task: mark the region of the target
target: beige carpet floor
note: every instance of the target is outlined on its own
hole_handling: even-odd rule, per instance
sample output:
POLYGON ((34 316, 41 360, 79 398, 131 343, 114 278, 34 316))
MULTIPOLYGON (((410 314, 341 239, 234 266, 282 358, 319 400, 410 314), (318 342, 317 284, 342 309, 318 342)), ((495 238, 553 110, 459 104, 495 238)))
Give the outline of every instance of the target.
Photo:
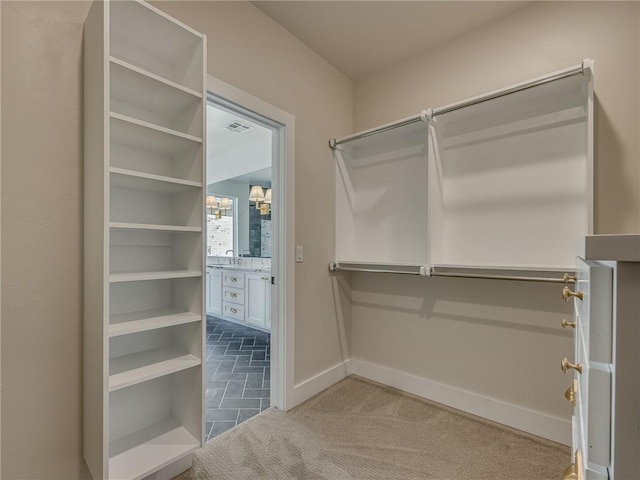
POLYGON ((271 408, 215 438, 195 454, 193 467, 177 478, 181 480, 204 479, 319 479, 336 480, 359 479, 409 480, 413 479, 468 480, 558 480, 570 462, 569 448, 535 437, 423 400, 411 395, 352 376, 344 380, 287 413, 271 408))

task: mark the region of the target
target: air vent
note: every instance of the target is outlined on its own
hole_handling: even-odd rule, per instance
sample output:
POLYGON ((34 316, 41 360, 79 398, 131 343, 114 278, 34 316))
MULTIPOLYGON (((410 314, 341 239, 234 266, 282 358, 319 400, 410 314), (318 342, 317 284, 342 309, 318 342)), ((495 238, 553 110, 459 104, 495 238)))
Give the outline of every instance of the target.
POLYGON ((223 128, 231 132, 239 134, 247 131, 253 127, 250 126, 242 123, 238 121, 234 121, 224 126, 223 128))

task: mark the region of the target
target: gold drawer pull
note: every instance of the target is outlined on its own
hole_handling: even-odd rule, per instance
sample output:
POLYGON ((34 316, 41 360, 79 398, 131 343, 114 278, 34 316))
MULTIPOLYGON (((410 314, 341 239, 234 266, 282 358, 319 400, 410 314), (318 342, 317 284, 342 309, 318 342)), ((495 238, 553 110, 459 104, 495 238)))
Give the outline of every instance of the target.
POLYGON ((577 387, 577 383, 575 379, 574 378, 573 384, 569 387, 566 390, 564 395, 567 400, 573 405, 575 406, 576 404, 577 387))
POLYGON ((562 359, 561 364, 561 368, 564 373, 567 373, 568 369, 573 369, 580 373, 582 373, 582 364, 571 364, 567 358, 566 357, 562 359))
POLYGON ((577 277, 576 275, 572 275, 568 273, 564 273, 563 276, 563 282, 566 283, 576 283, 577 281, 577 277))
POLYGON ((574 297, 579 298, 577 299, 583 300, 583 294, 581 291, 575 292, 571 291, 566 285, 562 290, 562 297, 564 301, 568 301, 569 298, 574 297))
POLYGON ((233 308, 230 308, 230 311, 235 314, 236 312, 237 314, 237 309, 233 308))
POLYGON ((237 282, 237 278, 235 277, 230 277, 230 281, 235 282, 237 282))
POLYGON ((236 298, 238 296, 237 293, 230 293, 230 295, 232 298, 236 298))
POLYGON ((576 328, 576 322, 569 322, 568 320, 564 319, 563 319, 561 323, 562 328, 565 329, 566 327, 570 327, 574 329, 576 328))

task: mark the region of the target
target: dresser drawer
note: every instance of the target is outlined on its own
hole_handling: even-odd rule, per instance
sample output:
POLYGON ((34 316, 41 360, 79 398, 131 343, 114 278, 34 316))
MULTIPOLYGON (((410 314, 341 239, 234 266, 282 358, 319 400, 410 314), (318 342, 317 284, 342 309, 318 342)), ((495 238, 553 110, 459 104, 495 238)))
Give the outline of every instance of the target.
POLYGON ((223 305, 223 316, 225 316, 239 320, 244 321, 244 307, 240 305, 232 303, 224 302, 223 305))
POLYGON ((223 301, 225 302, 232 303, 240 305, 244 305, 244 291, 243 289, 225 286, 223 289, 223 301))
POLYGON ((244 287, 244 273, 230 272, 223 272, 223 286, 229 286, 241 289, 245 288, 244 287))

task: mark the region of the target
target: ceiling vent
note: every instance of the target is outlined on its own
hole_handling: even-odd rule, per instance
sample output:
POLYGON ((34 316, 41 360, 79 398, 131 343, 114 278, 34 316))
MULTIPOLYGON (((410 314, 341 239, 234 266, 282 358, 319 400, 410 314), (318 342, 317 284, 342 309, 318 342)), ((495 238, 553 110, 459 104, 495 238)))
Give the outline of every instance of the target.
POLYGON ((252 128, 252 127, 246 124, 244 124, 238 121, 234 121, 222 127, 231 132, 239 134, 247 131, 252 128))

